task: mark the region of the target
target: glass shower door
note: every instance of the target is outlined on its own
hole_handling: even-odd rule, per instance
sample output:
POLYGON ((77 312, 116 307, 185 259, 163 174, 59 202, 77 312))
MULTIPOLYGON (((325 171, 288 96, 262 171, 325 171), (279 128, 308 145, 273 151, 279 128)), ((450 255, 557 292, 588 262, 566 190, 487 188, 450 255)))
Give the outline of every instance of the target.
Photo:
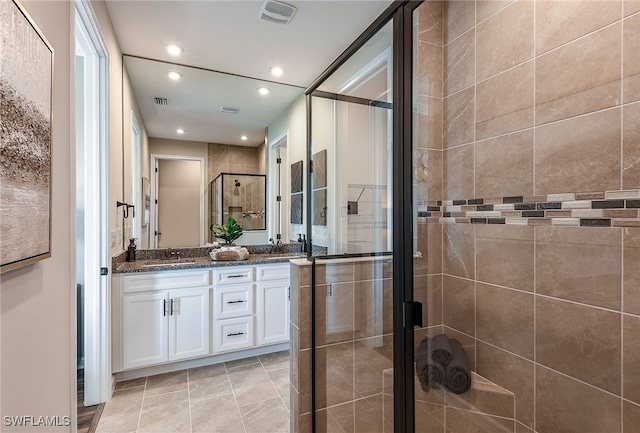
POLYGON ((312 145, 309 153, 313 162, 313 172, 310 179, 310 208, 309 222, 313 244, 312 268, 313 326, 313 359, 315 432, 393 432, 393 351, 392 166, 392 23, 388 22, 368 42, 310 95, 312 145))

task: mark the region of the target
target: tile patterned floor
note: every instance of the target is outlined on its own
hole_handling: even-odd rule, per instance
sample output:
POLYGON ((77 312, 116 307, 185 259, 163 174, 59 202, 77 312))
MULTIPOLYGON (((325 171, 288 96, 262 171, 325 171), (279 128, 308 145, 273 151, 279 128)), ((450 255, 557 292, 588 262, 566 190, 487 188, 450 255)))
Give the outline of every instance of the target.
POLYGON ((289 352, 285 351, 235 361, 117 383, 112 399, 107 403, 97 428, 97 433, 268 433, 289 433, 289 352))

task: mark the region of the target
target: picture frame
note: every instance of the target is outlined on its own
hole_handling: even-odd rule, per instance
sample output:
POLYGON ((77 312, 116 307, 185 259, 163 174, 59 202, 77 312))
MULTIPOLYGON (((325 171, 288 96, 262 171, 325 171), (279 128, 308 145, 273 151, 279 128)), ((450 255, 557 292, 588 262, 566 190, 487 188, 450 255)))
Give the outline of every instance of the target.
POLYGON ((148 178, 142 176, 142 193, 143 215, 142 226, 147 227, 150 222, 150 183, 148 178))
POLYGON ((298 193, 303 191, 303 161, 299 161, 291 164, 291 193, 298 193))
POLYGON ((0 2, 0 67, 3 73, 0 77, 0 123, 4 128, 0 135, 0 227, 0 273, 11 271, 51 257, 51 176, 53 113, 53 86, 54 50, 34 21, 16 0, 0 2))

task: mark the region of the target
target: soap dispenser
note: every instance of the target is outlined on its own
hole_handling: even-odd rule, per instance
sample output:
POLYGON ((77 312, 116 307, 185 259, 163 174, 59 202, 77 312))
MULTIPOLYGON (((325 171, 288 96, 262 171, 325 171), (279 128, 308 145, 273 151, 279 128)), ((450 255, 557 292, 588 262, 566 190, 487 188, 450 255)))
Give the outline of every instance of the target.
POLYGON ((134 262, 135 260, 136 249, 135 238, 131 238, 133 239, 130 239, 130 243, 127 249, 126 256, 126 261, 129 262, 134 262))

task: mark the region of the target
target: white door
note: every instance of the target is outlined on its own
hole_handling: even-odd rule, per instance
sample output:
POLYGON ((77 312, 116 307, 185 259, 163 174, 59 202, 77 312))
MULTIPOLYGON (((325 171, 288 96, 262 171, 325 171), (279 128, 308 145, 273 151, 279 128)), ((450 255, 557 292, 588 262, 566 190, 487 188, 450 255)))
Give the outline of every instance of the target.
POLYGON ((76 186, 75 202, 76 212, 74 239, 76 246, 76 270, 79 293, 77 332, 78 342, 79 368, 84 368, 84 405, 88 406, 107 401, 111 393, 109 293, 109 280, 105 273, 101 273, 100 268, 107 271, 110 261, 108 251, 108 182, 107 151, 108 103, 107 92, 108 70, 108 55, 90 1, 75 1, 75 52, 76 156, 76 186))
POLYGON ((209 288, 198 288, 169 292, 169 360, 176 360, 206 355, 210 353, 209 340, 209 288))
POLYGON ((257 345, 265 345, 289 341, 289 297, 290 283, 288 279, 278 281, 262 282, 258 284, 257 297, 257 309, 256 313, 257 327, 257 345))
POLYGON ((157 248, 196 247, 201 245, 202 230, 201 209, 202 204, 201 191, 201 164, 199 160, 159 159, 157 167, 157 230, 158 234, 157 241, 157 248))
POLYGON ((127 369, 147 366, 168 361, 168 325, 169 301, 167 291, 159 292, 123 296, 122 334, 123 368, 127 369))

